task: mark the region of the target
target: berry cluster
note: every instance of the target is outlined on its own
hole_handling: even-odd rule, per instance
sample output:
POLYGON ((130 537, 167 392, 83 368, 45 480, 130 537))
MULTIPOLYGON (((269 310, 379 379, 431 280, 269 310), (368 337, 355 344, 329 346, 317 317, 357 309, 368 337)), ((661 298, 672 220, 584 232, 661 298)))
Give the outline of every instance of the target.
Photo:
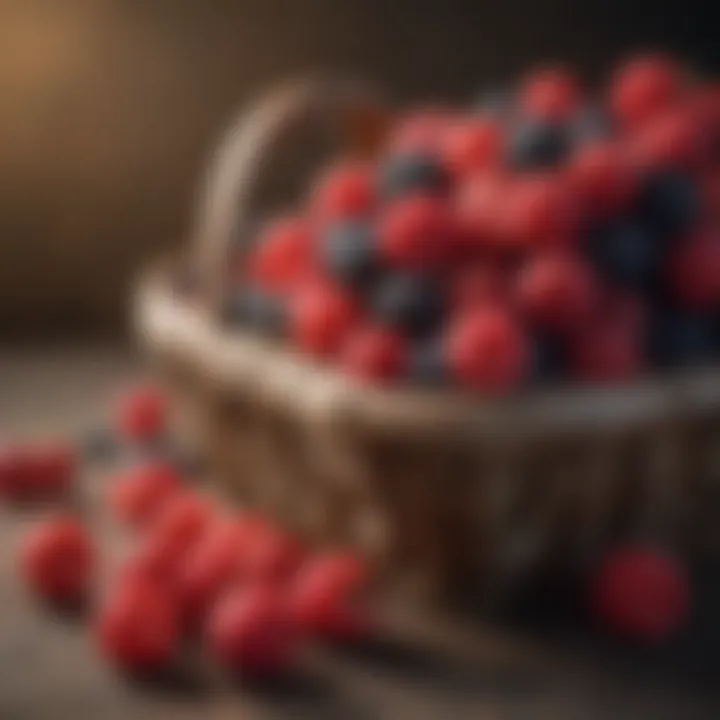
POLYGON ((377 163, 343 161, 326 170, 313 186, 304 211, 268 224, 259 231, 249 257, 231 264, 235 288, 227 302, 226 318, 267 334, 284 337, 304 352, 335 363, 352 375, 372 381, 454 385, 490 393, 562 377, 591 382, 628 381, 649 368, 671 368, 705 363, 720 355, 720 87, 692 78, 666 56, 643 56, 621 66, 603 93, 590 95, 570 72, 554 66, 530 74, 514 91, 484 99, 473 111, 419 111, 398 120, 377 163))

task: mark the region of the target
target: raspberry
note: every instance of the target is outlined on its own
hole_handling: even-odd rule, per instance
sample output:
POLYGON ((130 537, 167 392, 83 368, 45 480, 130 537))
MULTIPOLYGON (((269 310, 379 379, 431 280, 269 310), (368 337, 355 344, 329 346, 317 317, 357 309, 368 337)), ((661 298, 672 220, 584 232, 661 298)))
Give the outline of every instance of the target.
POLYGON ((629 546, 612 551, 603 558, 594 576, 591 586, 591 605, 598 618, 607 629, 615 633, 648 641, 659 640, 670 635, 679 629, 685 620, 689 610, 691 599, 690 583, 686 569, 676 558, 655 548, 638 546, 629 546))
POLYGON ((94 634, 100 651, 109 661, 123 669, 131 671, 156 671, 166 668, 173 661, 179 641, 179 628, 177 616, 171 596, 161 585, 138 577, 124 579, 101 605, 94 623, 94 634))
POLYGON ((572 159, 568 168, 569 183, 583 204, 583 208, 590 214, 598 216, 616 212, 625 208, 633 198, 637 191, 637 178, 625 155, 617 144, 609 141, 603 141, 583 146, 572 159))
POLYGON ((481 261, 473 265, 459 269, 452 286, 452 307, 457 311, 463 311, 487 305, 501 305, 509 299, 509 283, 507 275, 497 264, 490 261, 481 261))
POLYGON ((263 228, 256 239, 254 249, 249 258, 248 277, 266 290, 282 293, 290 290, 312 273, 313 234, 308 224, 304 219, 291 217, 278 220, 263 228))
POLYGON ((249 538, 245 548, 242 552, 242 571, 245 578, 254 581, 281 582, 292 576, 302 562, 304 552, 300 543, 296 538, 269 525, 264 527, 259 526, 251 530, 252 537, 249 538))
POLYGON ((579 258, 565 253, 553 253, 537 256, 522 270, 518 279, 517 295, 519 304, 526 314, 536 322, 547 328, 563 331, 575 328, 586 321, 597 300, 597 286, 592 272, 585 262, 579 258))
POLYGON ((95 547, 85 527, 73 518, 61 516, 44 522, 32 530, 24 542, 21 559, 21 568, 24 576, 30 587, 39 595, 48 601, 61 604, 78 602, 86 599, 94 579, 96 560, 95 547))
POLYGON ((516 386, 525 375, 528 359, 528 349, 525 337, 517 322, 506 311, 496 308, 484 308, 459 315, 450 327, 446 338, 445 349, 448 365, 455 376, 463 383, 473 388, 492 393, 504 392, 516 386))
POLYGON ((517 179, 510 187, 502 208, 503 215, 502 220, 503 230, 507 241, 513 245, 524 248, 559 247, 566 246, 576 239, 578 220, 578 207, 577 202, 570 190, 569 184, 547 175, 541 175, 517 179))
POLYGON ((319 220, 323 225, 331 221, 361 218, 369 213, 374 203, 374 191, 371 167, 364 163, 354 162, 347 162, 332 167, 321 177, 312 194, 311 201, 311 215, 319 220))
POLYGON ((500 204, 508 187, 507 179, 502 175, 489 172, 474 175, 466 180, 459 186, 456 196, 456 206, 459 223, 466 229, 468 244, 482 248, 491 243, 496 243, 501 232, 502 225, 500 204))
POLYGON ((27 448, 19 446, 9 446, 0 447, 0 497, 15 502, 33 499, 36 493, 33 459, 27 448))
POLYGON ((414 196, 398 201, 390 206, 381 219, 379 231, 379 248, 382 258, 392 266, 413 269, 431 269, 446 258, 454 237, 451 217, 444 202, 424 196, 414 196))
POLYGON ((671 254, 668 264, 668 271, 672 287, 676 296, 685 307, 697 310, 717 310, 720 306, 720 233, 711 228, 702 228, 677 246, 671 254))
POLYGON ((152 463, 139 467, 117 480, 115 486, 111 489, 110 504, 118 519, 127 524, 134 526, 146 526, 156 518, 170 500, 178 491, 181 485, 180 478, 172 467, 163 463, 152 463))
POLYGON ((358 321, 359 310, 355 301, 348 293, 328 283, 317 283, 304 285, 291 300, 290 319, 291 332, 298 346, 307 352, 317 356, 330 356, 336 353, 347 335, 358 321))
POLYGON ((266 586, 255 586, 248 589, 236 589, 224 596, 213 610, 207 625, 207 640, 210 651, 219 662, 233 673, 237 672, 254 677, 276 676, 288 670, 296 655, 296 637, 282 597, 278 591, 266 586))
POLYGON ((39 446, 28 460, 32 466, 33 482, 36 493, 44 498, 59 498, 67 495, 71 489, 77 466, 77 458, 72 447, 60 442, 39 446))
POLYGON ((463 177, 475 172, 480 171, 497 164, 501 159, 503 147, 503 134, 502 129, 498 121, 494 119, 481 117, 459 123, 448 131, 443 148, 443 156, 446 165, 456 177, 463 177))
POLYGON ((166 429, 167 413, 167 404, 165 396, 159 388, 150 385, 136 388, 126 393, 119 401, 117 411, 117 423, 120 434, 127 439, 134 441, 146 441, 156 438, 166 429))
POLYGON ((570 72, 562 68, 547 68, 530 76, 525 82, 521 90, 520 99, 521 109, 528 115, 532 117, 547 120, 562 120, 568 118, 579 104, 580 92, 577 82, 570 72))
POLYGON ((678 99, 682 88, 681 73, 672 61, 662 56, 647 56, 631 60, 620 68, 612 84, 610 103, 617 118, 627 125, 634 126, 644 123, 669 107, 678 99))
POLYGON ((390 330, 370 327, 361 329, 349 338, 348 342, 343 351, 341 362, 344 369, 352 376, 366 380, 389 381, 396 379, 402 375, 407 361, 407 349, 405 343, 400 335, 390 330))

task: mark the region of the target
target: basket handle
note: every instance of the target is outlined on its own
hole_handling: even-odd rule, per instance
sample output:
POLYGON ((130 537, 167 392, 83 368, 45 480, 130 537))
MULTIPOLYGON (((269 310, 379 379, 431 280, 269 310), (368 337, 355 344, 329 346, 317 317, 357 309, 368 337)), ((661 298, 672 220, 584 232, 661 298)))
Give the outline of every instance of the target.
POLYGON ((211 163, 201 199, 194 243, 195 261, 201 283, 209 294, 211 311, 218 311, 225 293, 227 283, 225 265, 234 238, 247 232, 252 219, 255 190, 273 152, 299 125, 308 122, 321 125, 355 151, 367 155, 376 151, 386 126, 386 115, 376 94, 365 86, 353 82, 331 79, 317 79, 292 82, 265 95, 233 124, 222 141, 211 163))

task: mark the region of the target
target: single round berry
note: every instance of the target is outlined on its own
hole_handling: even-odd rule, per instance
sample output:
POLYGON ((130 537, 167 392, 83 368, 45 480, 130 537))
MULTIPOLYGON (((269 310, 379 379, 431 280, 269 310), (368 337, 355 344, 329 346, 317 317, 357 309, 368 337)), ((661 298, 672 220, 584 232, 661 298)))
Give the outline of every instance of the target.
POLYGON ((578 106, 581 94, 577 81, 570 72, 563 68, 552 67, 537 72, 526 79, 520 92, 520 106, 523 112, 530 117, 537 119, 550 120, 563 120, 569 117, 578 106))
POLYGON ((407 362, 407 347, 401 335, 389 329, 373 327, 367 327, 359 330, 350 337, 342 353, 341 364, 345 371, 351 376, 365 380, 384 382, 389 382, 398 378, 403 375, 407 362))
POLYGON ((377 242, 374 230, 368 223, 360 222, 346 222, 330 225, 323 236, 322 245, 322 252, 325 266, 330 274, 341 283, 358 288, 362 288, 375 277, 377 270, 377 242))
POLYGON ((261 677, 274 676, 288 670, 294 659, 296 647, 295 635, 283 595, 276 589, 263 585, 242 589, 236 589, 224 596, 213 610, 207 625, 207 640, 209 649, 218 662, 232 672, 261 677))
POLYGON ((570 137, 565 126, 561 124, 547 121, 526 119, 517 124, 512 131, 506 151, 507 162, 511 168, 522 171, 551 169, 560 165, 565 159, 571 147, 570 137))
POLYGON ((164 393, 156 386, 149 385, 132 389, 126 392, 119 400, 116 412, 116 421, 120 434, 127 439, 134 441, 145 441, 155 438, 165 430, 167 418, 167 402, 164 393))
POLYGON ((379 230, 379 249, 382 260, 389 266, 412 269, 434 269, 447 258, 454 240, 454 230, 451 216, 445 203, 437 199, 417 195, 403 199, 389 206, 381 218, 379 230))
POLYGON ((371 292, 370 303, 375 317, 380 324, 389 325, 413 336, 426 336, 436 330, 442 321, 445 309, 445 300, 439 284, 432 278, 424 275, 406 273, 386 275, 379 280, 371 292))
POLYGON ((372 209, 374 202, 374 193, 372 169, 367 163, 347 162, 332 167, 322 175, 313 191, 310 203, 311 215, 323 224, 340 220, 358 219, 367 215, 372 209))
POLYGON ((467 249, 471 251, 486 248, 490 245, 497 245, 502 234, 503 218, 502 202, 505 198, 509 183, 505 176, 494 172, 476 174, 462 182, 457 189, 455 206, 458 222, 466 232, 467 249))
POLYGON ((18 446, 7 445, 0 447, 0 498, 16 501, 22 499, 27 493, 28 466, 27 462, 28 456, 24 448, 18 446))
POLYGON ((449 130, 443 148, 443 157, 446 165, 455 177, 462 177, 496 165, 501 159, 503 147, 504 133, 499 121, 489 117, 479 117, 463 122, 459 122, 449 130))
POLYGON ((391 156, 381 165, 378 183, 380 195, 387 200, 395 199, 409 194, 424 193, 432 195, 444 194, 448 187, 449 182, 447 173, 439 161, 431 155, 417 152, 391 156))
POLYGON ((647 56, 633 59, 620 68, 615 77, 611 89, 610 103, 616 117, 626 125, 631 127, 644 123, 669 107, 678 97, 682 88, 681 73, 672 61, 662 56, 647 56))
POLYGON ((562 331, 578 328, 588 319, 598 300, 597 282, 589 266, 580 257, 563 253, 552 253, 536 256, 522 269, 518 278, 517 293, 518 304, 531 319, 546 328, 562 331))
POLYGON ((337 352, 347 335, 357 323, 359 312, 355 299, 342 289, 325 283, 307 284, 292 298, 290 309, 290 329, 295 341, 300 348, 314 355, 324 357, 333 355, 337 352))
POLYGON ((511 286, 509 273, 503 269, 500 263, 487 259, 459 269, 454 277, 451 289, 451 306, 456 311, 460 311, 472 309, 487 305, 501 305, 509 300, 511 292, 511 286))
POLYGON ((644 225, 632 218, 618 218, 601 224, 590 233, 588 250, 594 266, 601 277, 613 285, 622 288, 648 288, 655 279, 663 256, 663 246, 644 225))
POLYGON ((302 563, 304 556, 304 549, 297 538, 269 524, 256 527, 241 554, 242 574, 245 581, 275 583, 283 583, 293 576, 302 563))
POLYGON ((224 310, 224 320, 233 325, 244 325, 267 335, 277 337, 285 334, 287 321, 285 303, 280 296, 256 285, 250 284, 238 287, 232 290, 226 302, 224 310))
POLYGON ((682 107, 673 109, 660 115, 647 123, 632 140, 629 150, 636 165, 645 172, 667 169, 691 169, 699 164, 709 146, 708 136, 700 121, 700 117, 689 108, 682 107))
POLYGON ((78 459, 74 450, 70 445, 62 442, 41 444, 34 450, 32 462, 35 490, 38 496, 49 499, 66 498, 72 489, 78 463, 78 459))
POLYGON ((594 576, 591 586, 591 602, 593 611, 608 630, 618 634, 644 640, 656 640, 663 639, 679 629, 685 620, 689 611, 691 598, 690 582, 686 569, 676 557, 651 547, 631 546, 611 551, 602 560, 594 576))
POLYGON ((447 383, 449 374, 442 343, 436 339, 417 343, 410 348, 408 362, 407 376, 411 382, 423 386, 441 386, 447 383))
POLYGON ((700 229, 677 245, 670 254, 667 267, 669 282, 675 299, 684 307, 701 311, 720 310, 720 232, 708 227, 700 229))
POLYGON ((655 364, 664 368, 682 368, 706 364, 716 359, 720 350, 720 338, 716 324, 711 316, 694 313, 661 309, 655 312, 651 319, 648 338, 649 344, 649 354, 655 364))
POLYGON ((644 222, 663 240, 671 240, 680 234, 689 230, 697 219, 701 208, 701 202, 699 190, 694 180, 685 174, 671 171, 655 173, 647 179, 640 191, 638 202, 638 211, 644 222))
POLYGON ((85 527, 75 518, 62 516, 45 521, 33 528, 25 539, 20 560, 22 573, 30 588, 41 597, 47 601, 58 604, 73 604, 86 600, 95 578, 96 562, 96 551, 93 541, 85 527))
POLYGON ((109 661, 123 669, 136 672, 159 671, 169 666, 174 659, 180 635, 176 612, 172 598, 166 589, 159 584, 137 576, 125 578, 103 602, 95 619, 94 632, 100 651, 109 661))
POLYGON ((526 339, 519 325, 510 314, 500 309, 488 308, 459 315, 448 329, 444 350, 447 363, 455 377, 469 387, 489 393, 505 392, 518 385, 526 375, 529 349, 526 339))

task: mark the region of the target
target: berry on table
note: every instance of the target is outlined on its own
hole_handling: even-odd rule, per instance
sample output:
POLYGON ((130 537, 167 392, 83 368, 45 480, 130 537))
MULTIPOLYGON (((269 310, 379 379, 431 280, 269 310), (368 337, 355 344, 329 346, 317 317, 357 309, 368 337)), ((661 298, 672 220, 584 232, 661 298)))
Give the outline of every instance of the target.
POLYGON ((0 498, 6 499, 13 502, 32 498, 34 491, 28 452, 26 448, 16 445, 5 445, 0 448, 0 498))
POLYGON ((447 172, 439 160, 432 155, 425 153, 417 152, 391 156, 384 161, 379 170, 378 186, 381 197, 386 200, 393 200, 407 195, 419 193, 433 195, 443 195, 448 188, 449 180, 447 172))
POLYGON ((299 540, 293 536, 268 523, 255 522, 253 527, 249 529, 249 536, 241 553, 241 570, 244 580, 254 582, 282 583, 292 576, 301 564, 304 556, 304 550, 299 540))
POLYGON ((341 356, 341 366, 351 376, 365 380, 388 382, 396 379, 403 375, 407 362, 407 347, 403 337, 393 330, 376 327, 363 327, 350 336, 341 356))
POLYGON ((510 300, 510 273, 504 270, 499 263, 489 258, 480 260, 457 271, 450 290, 451 300, 451 307, 456 311, 471 309, 490 304, 500 305, 510 300))
POLYGON ((310 204, 310 214, 323 225, 340 220, 358 219, 367 215, 371 210, 374 203, 374 182, 371 165, 359 162, 345 162, 331 167, 322 175, 312 193, 310 204))
POLYGON ((502 156, 504 135, 502 127, 498 121, 490 117, 477 117, 470 120, 459 122, 448 131, 443 148, 443 157, 446 167, 458 178, 494 166, 500 161, 502 156))
POLYGON ((321 249, 324 265, 331 276, 343 284, 356 288, 362 288, 375 277, 377 270, 377 241, 373 227, 368 222, 354 221, 329 225, 322 238, 321 249))
POLYGON ((468 250, 487 248, 490 245, 497 245, 502 232, 503 214, 502 202, 510 185, 506 177, 500 173, 486 172, 476 174, 461 182, 456 192, 455 205, 458 222, 466 231, 468 250))
POLYGON ((129 440, 143 442, 151 440, 157 437, 166 429, 167 413, 167 400, 161 389, 153 385, 146 385, 129 390, 119 399, 116 416, 118 429, 122 436, 129 440))
POLYGON ((565 125, 555 122, 531 119, 523 119, 513 128, 508 140, 506 151, 506 162, 513 169, 517 171, 544 170, 556 168, 565 160, 571 148, 570 136, 565 125))
POLYGON ((556 121, 567 119, 578 106, 581 95, 580 89, 574 76, 567 69, 560 67, 550 67, 534 73, 526 79, 520 91, 520 107, 525 114, 533 118, 556 121))
POLYGON ((35 494, 44 499, 50 498, 54 499, 66 497, 71 490, 77 469, 78 461, 74 448, 64 442, 53 442, 38 445, 27 459, 32 474, 35 494))

